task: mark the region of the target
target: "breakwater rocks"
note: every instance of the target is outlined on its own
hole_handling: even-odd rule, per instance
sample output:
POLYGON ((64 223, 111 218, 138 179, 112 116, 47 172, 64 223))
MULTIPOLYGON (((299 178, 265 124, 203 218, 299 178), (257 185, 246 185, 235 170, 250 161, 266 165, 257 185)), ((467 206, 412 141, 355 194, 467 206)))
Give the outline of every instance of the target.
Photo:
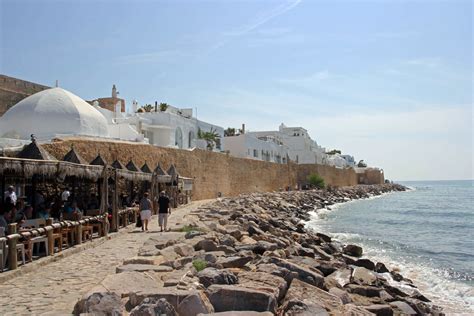
POLYGON ((398 271, 391 271, 383 264, 363 257, 363 249, 356 245, 344 245, 323 234, 306 229, 304 221, 308 220, 308 212, 337 203, 381 194, 386 192, 406 190, 403 186, 386 184, 374 186, 363 186, 325 190, 253 194, 217 200, 200 208, 181 223, 179 230, 151 236, 141 248, 137 256, 124 261, 122 266, 117 267, 117 274, 108 277, 76 304, 74 314, 103 312, 109 315, 168 315, 191 316, 204 314, 221 315, 261 315, 422 315, 426 314, 441 315, 441 310, 420 293, 411 280, 404 278, 398 271))

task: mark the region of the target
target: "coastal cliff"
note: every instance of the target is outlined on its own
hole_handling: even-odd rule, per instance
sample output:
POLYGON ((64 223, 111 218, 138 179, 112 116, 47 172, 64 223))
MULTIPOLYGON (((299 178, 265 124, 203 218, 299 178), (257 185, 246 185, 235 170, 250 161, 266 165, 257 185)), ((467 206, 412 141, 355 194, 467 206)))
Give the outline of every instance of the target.
POLYGON ((328 236, 306 228, 305 223, 311 216, 307 213, 338 203, 374 196, 393 191, 404 191, 404 186, 390 184, 348 187, 325 190, 244 194, 234 198, 219 199, 204 205, 182 221, 181 226, 159 236, 151 236, 141 248, 137 256, 124 261, 122 266, 117 267, 117 274, 108 277, 97 287, 76 304, 74 313, 113 312, 126 315, 179 315, 183 316, 214 313, 218 315, 403 315, 429 314, 442 315, 441 309, 433 304, 417 289, 415 284, 397 271, 390 271, 383 263, 375 262, 363 256, 363 249, 356 245, 344 245, 328 236), (218 314, 233 311, 229 314, 218 314))

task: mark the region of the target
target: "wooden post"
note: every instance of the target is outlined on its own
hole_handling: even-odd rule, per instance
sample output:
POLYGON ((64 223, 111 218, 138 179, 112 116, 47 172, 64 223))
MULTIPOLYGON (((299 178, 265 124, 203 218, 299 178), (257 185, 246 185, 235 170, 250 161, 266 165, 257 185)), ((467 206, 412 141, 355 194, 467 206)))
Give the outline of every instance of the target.
POLYGON ((75 241, 77 245, 81 244, 82 242, 82 224, 79 222, 76 223, 78 224, 75 228, 75 233, 76 237, 75 241))
POLYGON ((54 219, 50 218, 46 220, 47 233, 48 243, 48 247, 50 254, 50 255, 54 255, 54 241, 53 237, 54 229, 52 226, 53 222, 53 220, 54 219))
POLYGON ((114 232, 118 231, 118 212, 117 205, 118 185, 117 180, 118 182, 117 176, 117 172, 118 171, 114 170, 114 185, 112 197, 112 219, 111 230, 114 232))
POLYGON ((8 239, 8 248, 9 246, 8 254, 9 268, 10 270, 14 270, 18 268, 17 256, 18 256, 16 247, 17 245, 18 239, 18 235, 16 235, 17 231, 17 223, 13 223, 8 225, 8 229, 9 235, 13 235, 11 237, 7 237, 8 239))

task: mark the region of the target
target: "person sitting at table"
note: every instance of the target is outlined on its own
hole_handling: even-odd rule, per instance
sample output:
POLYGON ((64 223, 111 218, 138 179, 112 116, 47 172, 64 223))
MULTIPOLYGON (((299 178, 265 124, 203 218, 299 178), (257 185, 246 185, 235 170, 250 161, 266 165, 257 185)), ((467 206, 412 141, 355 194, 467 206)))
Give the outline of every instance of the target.
POLYGON ((9 219, 11 211, 9 210, 2 209, 0 212, 0 227, 2 227, 6 230, 8 226, 9 222, 9 219))
POLYGON ((27 218, 25 214, 25 210, 21 208, 19 208, 19 204, 18 202, 16 206, 12 208, 11 212, 12 220, 20 225, 20 224, 24 222, 27 218))
POLYGON ((48 207, 43 204, 39 206, 41 207, 40 208, 38 212, 38 218, 46 220, 49 219, 51 211, 51 207, 48 207))

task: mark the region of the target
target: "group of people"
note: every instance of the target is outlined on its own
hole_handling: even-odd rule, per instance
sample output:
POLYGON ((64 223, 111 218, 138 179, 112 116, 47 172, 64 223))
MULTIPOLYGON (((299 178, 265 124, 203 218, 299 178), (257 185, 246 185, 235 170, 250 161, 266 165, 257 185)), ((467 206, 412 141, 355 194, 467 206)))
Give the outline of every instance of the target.
POLYGON ((46 197, 44 193, 40 191, 34 192, 34 196, 30 196, 30 199, 24 198, 19 198, 16 193, 14 186, 8 186, 7 191, 4 192, 4 198, 0 206, 0 226, 5 230, 9 223, 16 223, 20 225, 29 219, 37 218, 46 220, 52 218, 58 220, 67 219, 76 220, 81 218, 83 213, 80 208, 77 201, 73 199, 72 195, 69 188, 65 188, 57 197, 53 195, 46 197))
MULTIPOLYGON (((160 228, 160 232, 168 231, 167 227, 167 223, 168 217, 171 212, 170 200, 165 191, 161 191, 159 197, 157 201, 158 207, 158 221, 160 228)), ((148 225, 152 215, 153 211, 153 204, 149 197, 149 193, 147 191, 139 202, 140 217, 142 224, 142 231, 148 232, 148 225)))

